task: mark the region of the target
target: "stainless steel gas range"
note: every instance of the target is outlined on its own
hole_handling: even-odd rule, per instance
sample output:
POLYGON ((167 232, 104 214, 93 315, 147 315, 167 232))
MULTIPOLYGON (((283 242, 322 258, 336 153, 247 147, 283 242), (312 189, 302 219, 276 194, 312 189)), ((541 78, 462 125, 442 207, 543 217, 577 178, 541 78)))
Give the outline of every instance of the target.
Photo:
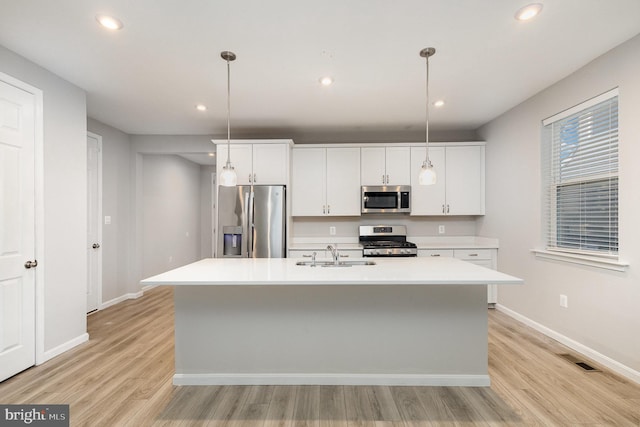
POLYGON ((385 225, 377 225, 373 226, 359 226, 359 241, 363 248, 363 257, 413 257, 417 256, 417 247, 414 243, 406 241, 406 226, 398 225, 391 226, 385 225))

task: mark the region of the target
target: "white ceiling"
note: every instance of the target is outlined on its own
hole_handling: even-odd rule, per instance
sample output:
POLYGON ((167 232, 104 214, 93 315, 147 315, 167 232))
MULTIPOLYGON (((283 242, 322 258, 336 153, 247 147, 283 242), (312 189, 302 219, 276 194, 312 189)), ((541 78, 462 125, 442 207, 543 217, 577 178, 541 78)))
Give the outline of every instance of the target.
POLYGON ((232 136, 281 137, 357 132, 394 132, 399 135, 424 132, 425 98, 425 63, 418 53, 422 48, 432 46, 438 51, 431 59, 431 99, 445 98, 446 107, 431 110, 432 131, 473 130, 579 68, 624 41, 640 32, 640 0, 546 0, 541 15, 531 22, 515 21, 514 12, 528 0, 326 0, 314 3, 297 0, 109 0, 0 0, 0 44, 86 90, 89 116, 131 134, 226 134, 226 64, 220 57, 221 50, 233 50, 239 58, 231 64, 232 136), (97 13, 114 14, 126 25, 116 33, 99 28, 94 18, 97 13), (322 88, 317 79, 331 74, 336 84, 322 88), (210 109, 201 114, 193 106, 204 102, 210 109))

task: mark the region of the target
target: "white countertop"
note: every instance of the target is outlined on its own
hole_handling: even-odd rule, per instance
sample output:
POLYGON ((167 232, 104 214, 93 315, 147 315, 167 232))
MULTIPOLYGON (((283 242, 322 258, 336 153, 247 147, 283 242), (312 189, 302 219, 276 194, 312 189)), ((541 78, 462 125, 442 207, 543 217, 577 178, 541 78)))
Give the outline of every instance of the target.
POLYGON ((300 266, 296 265, 299 259, 288 258, 256 259, 206 259, 142 280, 142 285, 303 285, 474 285, 501 284, 518 285, 524 283, 521 279, 453 258, 374 258, 376 265, 343 267, 300 266))

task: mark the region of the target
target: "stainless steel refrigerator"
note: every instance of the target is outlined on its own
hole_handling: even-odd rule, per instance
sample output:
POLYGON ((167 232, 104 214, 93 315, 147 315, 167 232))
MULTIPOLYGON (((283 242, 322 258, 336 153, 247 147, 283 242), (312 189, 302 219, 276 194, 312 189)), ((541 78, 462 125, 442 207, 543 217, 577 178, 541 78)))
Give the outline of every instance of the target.
POLYGON ((254 186, 218 187, 218 199, 217 258, 286 258, 286 186, 278 186, 256 185, 254 186))

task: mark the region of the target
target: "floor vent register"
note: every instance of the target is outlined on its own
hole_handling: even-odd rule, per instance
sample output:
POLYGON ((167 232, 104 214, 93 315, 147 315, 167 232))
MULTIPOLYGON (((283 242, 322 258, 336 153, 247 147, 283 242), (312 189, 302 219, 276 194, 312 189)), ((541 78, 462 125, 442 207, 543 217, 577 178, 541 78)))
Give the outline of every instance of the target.
POLYGON ((588 372, 601 372, 601 370, 592 366, 589 364, 581 360, 575 356, 571 354, 565 353, 557 355, 573 364, 577 365, 585 371, 588 372))

